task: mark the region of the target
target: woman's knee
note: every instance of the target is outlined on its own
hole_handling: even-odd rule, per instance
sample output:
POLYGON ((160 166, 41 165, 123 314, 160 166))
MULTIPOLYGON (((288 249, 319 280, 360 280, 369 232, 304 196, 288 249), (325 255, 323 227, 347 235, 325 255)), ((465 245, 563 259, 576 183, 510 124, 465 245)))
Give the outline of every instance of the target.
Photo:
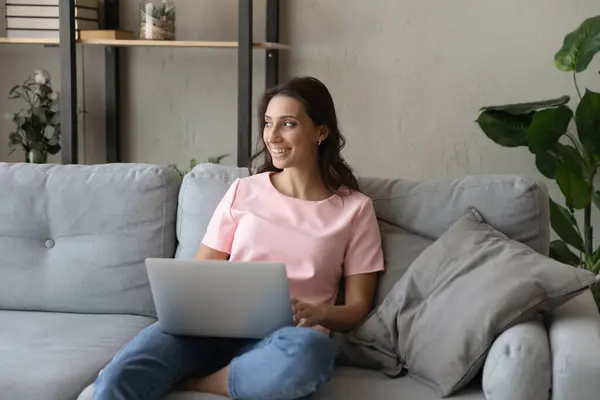
POLYGON ((251 350, 235 358, 230 365, 229 372, 229 392, 233 398, 294 399, 302 398, 315 392, 330 379, 333 371, 336 355, 336 349, 329 337, 310 328, 284 328, 274 333, 251 350))
POLYGON ((288 355, 286 362, 284 362, 280 371, 282 377, 293 380, 293 384, 299 387, 305 387, 315 390, 320 386, 328 381, 333 373, 337 351, 333 342, 327 335, 310 328, 284 328, 276 333, 273 339, 274 345, 277 346, 288 355))
POLYGON ((279 346, 288 354, 296 359, 311 364, 328 365, 335 360, 337 350, 333 342, 328 336, 323 333, 311 328, 287 327, 279 330, 273 335, 272 340, 274 344, 279 346))

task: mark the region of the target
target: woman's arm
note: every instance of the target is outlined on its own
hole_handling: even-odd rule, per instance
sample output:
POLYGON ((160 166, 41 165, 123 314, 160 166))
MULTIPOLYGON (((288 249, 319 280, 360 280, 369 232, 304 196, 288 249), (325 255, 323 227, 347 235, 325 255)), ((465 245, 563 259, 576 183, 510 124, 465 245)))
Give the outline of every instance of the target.
POLYGON ((219 251, 211 248, 201 243, 199 248, 195 254, 195 259, 200 260, 225 260, 229 258, 229 254, 224 252, 219 251))
POLYGON ((341 332, 345 332, 357 327, 370 312, 377 284, 378 277, 378 273, 367 273, 346 276, 345 293, 345 304, 340 306, 318 305, 309 304, 294 300, 293 303, 294 315, 298 326, 309 326, 320 325, 333 331, 341 332))

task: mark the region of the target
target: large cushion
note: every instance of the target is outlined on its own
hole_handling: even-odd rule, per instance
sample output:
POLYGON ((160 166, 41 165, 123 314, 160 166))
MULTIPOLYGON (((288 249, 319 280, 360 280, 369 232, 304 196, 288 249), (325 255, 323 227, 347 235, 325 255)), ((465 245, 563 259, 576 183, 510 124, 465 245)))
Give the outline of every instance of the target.
POLYGON ((510 327, 532 319, 540 312, 552 310, 593 285, 597 279, 590 271, 562 264, 540 254, 524 244, 510 239, 483 221, 477 211, 470 209, 433 244, 422 252, 379 307, 350 337, 352 342, 381 350, 371 354, 382 363, 385 373, 398 374, 405 366, 411 376, 435 389, 440 397, 450 396, 469 383, 480 371, 490 347, 496 338, 510 327))
POLYGON ((177 172, 170 168, 135 164, 115 164, 91 166, 79 165, 0 164, 0 309, 67 312, 124 313, 151 316, 155 314, 144 263, 146 257, 173 257, 175 250, 175 231, 177 196, 181 180, 177 172))
POLYGON ((83 388, 94 380, 98 373, 117 351, 139 331, 155 320, 143 316, 93 315, 38 312, 0 311, 0 398, 20 400, 75 400, 83 388))

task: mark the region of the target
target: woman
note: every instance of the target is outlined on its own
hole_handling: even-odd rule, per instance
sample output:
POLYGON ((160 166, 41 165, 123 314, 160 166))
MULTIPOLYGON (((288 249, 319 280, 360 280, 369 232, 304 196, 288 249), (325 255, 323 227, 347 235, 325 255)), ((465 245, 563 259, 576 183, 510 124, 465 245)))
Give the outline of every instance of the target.
POLYGON ((336 112, 329 91, 320 81, 309 77, 299 77, 268 91, 263 97, 260 107, 260 150, 251 161, 263 156, 264 163, 255 174, 234 182, 216 209, 196 254, 196 259, 227 259, 239 261, 273 261, 285 263, 289 280, 295 326, 280 329, 260 341, 220 338, 179 337, 162 333, 155 324, 143 330, 114 357, 95 383, 94 398, 98 400, 117 399, 161 399, 172 389, 195 391, 243 399, 297 399, 312 394, 331 378, 337 350, 328 336, 331 331, 344 332, 356 327, 370 311, 377 281, 377 273, 384 269, 380 235, 371 199, 359 192, 357 180, 340 154, 345 142, 338 128, 336 112), (345 280, 343 305, 335 305, 342 276, 345 280))

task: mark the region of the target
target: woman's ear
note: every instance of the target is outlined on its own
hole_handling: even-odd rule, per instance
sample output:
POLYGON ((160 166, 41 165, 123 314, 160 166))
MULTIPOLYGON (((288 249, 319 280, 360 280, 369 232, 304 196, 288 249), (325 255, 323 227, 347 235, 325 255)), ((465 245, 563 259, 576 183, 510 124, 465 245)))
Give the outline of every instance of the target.
POLYGON ((319 130, 319 134, 318 141, 320 145, 327 137, 329 132, 327 126, 322 126, 319 130))

